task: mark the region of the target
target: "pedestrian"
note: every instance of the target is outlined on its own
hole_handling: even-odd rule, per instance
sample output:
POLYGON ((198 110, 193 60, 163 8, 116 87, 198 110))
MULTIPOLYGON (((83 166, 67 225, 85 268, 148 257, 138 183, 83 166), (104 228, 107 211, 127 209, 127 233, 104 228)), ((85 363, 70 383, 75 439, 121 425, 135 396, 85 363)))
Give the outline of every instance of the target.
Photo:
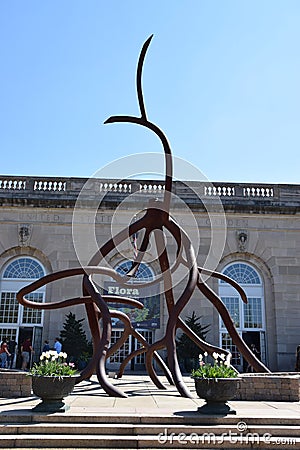
POLYGON ((8 343, 8 350, 10 354, 10 356, 8 360, 8 368, 12 369, 16 353, 17 343, 15 340, 16 339, 11 338, 8 343))
POLYGON ((50 350, 50 348, 49 341, 47 340, 44 341, 44 345, 42 351, 42 352, 46 352, 50 350))
MULTIPOLYGON (((251 346, 251 350, 255 357, 256 356, 259 360, 260 358, 260 353, 256 347, 254 343, 252 343, 251 346)), ((249 364, 248 363, 247 372, 253 372, 253 367, 249 364)))
POLYGON ((56 336, 54 346, 54 350, 58 351, 56 352, 59 353, 62 351, 62 345, 59 338, 57 337, 56 336))
POLYGON ((300 372, 300 345, 298 345, 296 351, 296 358, 295 371, 300 372))
POLYGON ((7 339, 4 337, 1 344, 0 351, 0 367, 3 368, 7 368, 7 365, 8 357, 10 357, 10 352, 9 354, 7 343, 7 339))
POLYGON ((32 353, 34 352, 31 342, 30 338, 28 338, 22 343, 21 347, 22 363, 22 370, 27 370, 28 364, 30 362, 31 354, 32 353))

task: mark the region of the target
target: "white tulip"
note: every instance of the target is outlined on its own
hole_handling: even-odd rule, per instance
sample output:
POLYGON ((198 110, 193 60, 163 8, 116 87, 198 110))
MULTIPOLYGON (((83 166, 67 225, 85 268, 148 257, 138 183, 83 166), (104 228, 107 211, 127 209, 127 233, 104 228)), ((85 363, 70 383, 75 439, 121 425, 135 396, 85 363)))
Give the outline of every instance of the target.
POLYGON ((231 363, 231 357, 232 357, 231 353, 227 353, 229 354, 227 356, 224 364, 229 367, 231 363))

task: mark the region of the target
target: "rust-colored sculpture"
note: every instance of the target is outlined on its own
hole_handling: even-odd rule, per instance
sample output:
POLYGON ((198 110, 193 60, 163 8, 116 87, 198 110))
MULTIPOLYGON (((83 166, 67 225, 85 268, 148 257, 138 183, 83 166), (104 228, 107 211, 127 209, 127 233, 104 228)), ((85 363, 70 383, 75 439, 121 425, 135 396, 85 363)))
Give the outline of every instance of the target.
POLYGON ((227 351, 211 345, 201 339, 190 330, 180 317, 181 312, 188 302, 197 287, 216 308, 221 316, 233 342, 247 361, 256 371, 270 372, 256 357, 238 334, 228 311, 221 300, 202 278, 202 274, 221 279, 232 285, 239 293, 244 302, 247 302, 246 294, 236 282, 224 275, 198 266, 192 244, 187 234, 169 215, 170 208, 173 173, 171 148, 165 135, 156 125, 148 120, 144 103, 142 89, 142 70, 145 56, 152 38, 151 35, 143 46, 139 59, 136 79, 138 100, 141 116, 112 116, 104 123, 126 122, 143 126, 154 132, 161 141, 165 155, 165 188, 163 201, 149 201, 149 205, 143 217, 131 224, 103 245, 91 259, 86 267, 75 268, 50 274, 20 290, 17 296, 18 301, 25 306, 36 309, 52 309, 69 307, 78 304, 85 304, 89 324, 93 341, 93 357, 88 366, 82 371, 79 381, 89 378, 95 370, 100 384, 107 394, 113 396, 126 396, 108 380, 105 371, 105 360, 120 348, 130 334, 137 338, 142 347, 126 357, 120 368, 118 376, 122 376, 126 364, 136 355, 144 352, 146 356, 146 368, 150 377, 158 388, 165 388, 159 379, 152 365, 153 357, 163 370, 169 382, 174 383, 182 396, 189 397, 190 393, 184 383, 177 360, 175 336, 177 328, 181 328, 201 349, 211 354, 215 352, 229 353, 227 351), (159 278, 146 283, 146 285, 162 282, 169 316, 165 333, 162 339, 150 345, 132 326, 128 317, 119 310, 109 310, 107 303, 122 303, 139 308, 144 307, 141 303, 130 298, 105 295, 99 293, 93 279, 93 274, 105 274, 124 286, 134 277, 148 247, 152 232, 154 236, 160 269, 159 278), (49 304, 38 304, 25 299, 27 294, 49 283, 64 278, 82 275, 82 296, 49 304), (124 276, 120 276, 115 270, 98 266, 102 260, 121 243, 136 233, 143 231, 142 242, 129 272, 124 276), (181 264, 187 268, 188 275, 185 287, 179 298, 175 300, 173 291, 172 276, 181 264), (110 347, 111 317, 116 317, 124 323, 124 333, 118 342, 110 347), (176 261, 170 266, 166 244, 164 229, 170 233, 177 245, 176 261), (164 363, 157 351, 165 348, 167 352, 168 364, 164 363), (98 323, 102 318, 102 330, 98 323))

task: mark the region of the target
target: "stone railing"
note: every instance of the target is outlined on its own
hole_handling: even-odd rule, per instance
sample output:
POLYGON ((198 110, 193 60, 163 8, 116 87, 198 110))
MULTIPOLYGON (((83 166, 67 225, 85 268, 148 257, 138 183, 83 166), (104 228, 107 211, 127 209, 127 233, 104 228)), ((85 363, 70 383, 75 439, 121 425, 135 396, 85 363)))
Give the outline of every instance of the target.
POLYGON ((26 188, 26 184, 27 180, 25 179, 16 178, 12 177, 1 177, 0 180, 0 190, 12 191, 13 190, 25 190, 26 188))
MULTIPOLYGON (((182 182, 177 180, 173 184, 173 193, 187 203, 193 205, 199 203, 199 199, 211 202, 221 199, 223 203, 228 205, 236 203, 258 205, 288 205, 299 208, 300 204, 300 186, 283 184, 231 183, 212 183, 200 181, 182 182)), ((0 197, 4 199, 19 198, 44 199, 59 198, 74 202, 88 179, 80 178, 30 177, 0 176, 0 197)), ((164 192, 164 182, 155 180, 131 180, 99 179, 95 178, 88 181, 88 195, 96 196, 100 193, 108 194, 110 201, 118 201, 134 192, 142 197, 149 196, 161 198, 164 192)))
POLYGON ((33 185, 33 191, 50 192, 57 192, 66 191, 66 181, 56 180, 51 180, 35 179, 33 185))
POLYGON ((260 198, 269 198, 274 197, 274 193, 275 189, 273 186, 263 185, 246 185, 248 186, 242 185, 227 185, 223 184, 221 185, 216 184, 209 186, 204 186, 204 195, 207 196, 231 197, 260 198))
POLYGON ((103 181, 99 183, 99 190, 101 193, 106 192, 104 193, 110 192, 125 193, 129 194, 132 193, 132 183, 128 182, 107 182, 103 181))
POLYGON ((9 192, 13 191, 40 192, 62 192, 66 190, 67 179, 46 178, 42 177, 37 178, 31 177, 18 177, 0 176, 0 191, 4 191, 9 192))

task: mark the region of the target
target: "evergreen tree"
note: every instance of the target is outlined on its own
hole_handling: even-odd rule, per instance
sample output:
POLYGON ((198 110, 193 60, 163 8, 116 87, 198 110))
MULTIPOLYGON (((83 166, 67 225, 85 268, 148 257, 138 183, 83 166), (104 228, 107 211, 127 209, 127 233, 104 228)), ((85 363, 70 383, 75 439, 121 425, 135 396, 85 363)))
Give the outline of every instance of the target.
MULTIPOLYGON (((201 354, 201 349, 183 332, 176 341, 177 352, 179 359, 185 362, 189 359, 198 359, 200 352, 201 354)), ((204 325, 206 326, 201 325, 201 320, 202 316, 197 317, 195 311, 193 311, 191 316, 187 316, 185 322, 188 327, 199 337, 204 340, 209 330, 210 325, 204 325)))
POLYGON ((78 360, 80 356, 84 353, 89 351, 89 345, 87 340, 85 331, 83 329, 82 323, 85 319, 81 319, 77 320, 75 315, 71 311, 66 317, 66 319, 63 325, 63 330, 60 331, 60 335, 62 346, 62 350, 68 354, 69 359, 74 361, 78 360))

